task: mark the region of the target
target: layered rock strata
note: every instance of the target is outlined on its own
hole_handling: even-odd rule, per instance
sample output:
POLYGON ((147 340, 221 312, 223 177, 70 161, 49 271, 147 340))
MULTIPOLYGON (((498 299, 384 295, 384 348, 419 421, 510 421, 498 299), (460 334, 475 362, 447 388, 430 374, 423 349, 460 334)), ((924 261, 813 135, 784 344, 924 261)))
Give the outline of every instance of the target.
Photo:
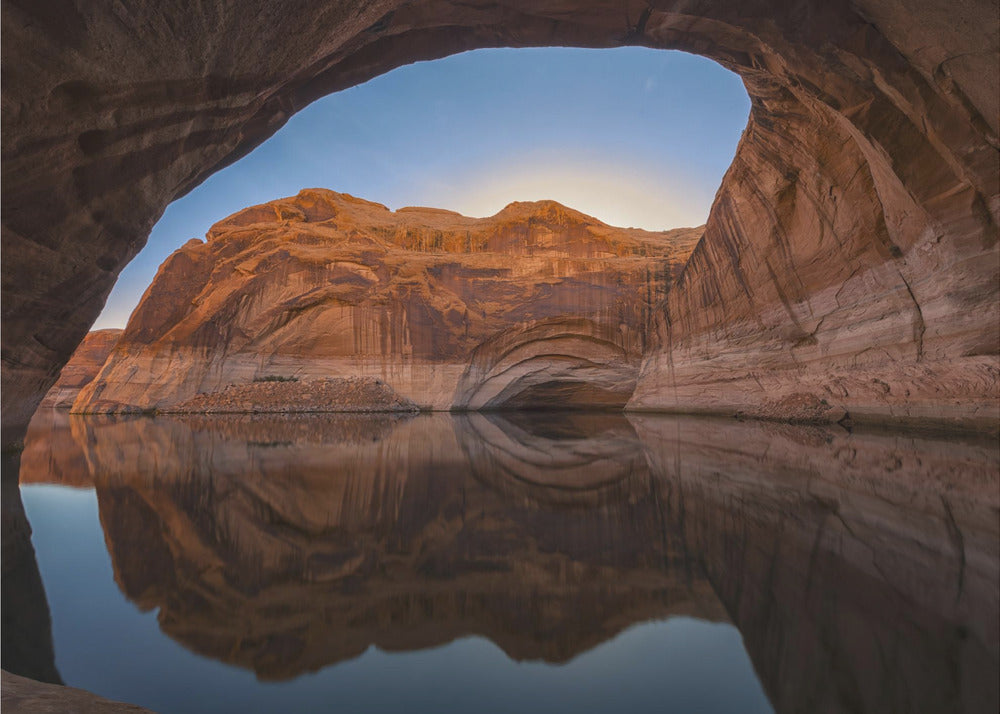
POLYGON ((245 403, 249 412, 270 401, 264 390, 284 391, 305 409, 356 409, 363 404, 324 386, 326 378, 359 378, 399 396, 371 395, 372 405, 412 403, 434 409, 516 406, 623 406, 633 392, 646 342, 646 324, 702 234, 698 227, 658 233, 612 227, 553 202, 513 203, 491 218, 475 219, 436 209, 408 208, 393 212, 381 205, 325 190, 304 190, 296 196, 243 210, 211 227, 206 242, 192 240, 165 261, 97 378, 81 391, 72 409, 78 412, 238 410, 232 405, 245 403))
POLYGON ((123 330, 117 329, 106 329, 89 332, 61 371, 58 380, 46 394, 39 407, 69 409, 83 387, 90 383, 98 373, 120 337, 123 330))
POLYGON ((98 314, 118 272, 138 250, 164 206, 263 141, 308 102, 410 62, 482 47, 638 45, 702 53, 741 75, 752 101, 751 120, 712 210, 704 240, 662 314, 662 345, 647 361, 634 407, 731 411, 802 393, 861 415, 997 423, 998 273, 1000 38, 993 1, 788 0, 659 2, 606 0, 462 3, 443 0, 299 3, 278 13, 266 0, 200 4, 172 2, 67 2, 56 11, 23 0, 6 0, 3 12, 3 384, 4 442, 20 439, 34 409, 98 314))

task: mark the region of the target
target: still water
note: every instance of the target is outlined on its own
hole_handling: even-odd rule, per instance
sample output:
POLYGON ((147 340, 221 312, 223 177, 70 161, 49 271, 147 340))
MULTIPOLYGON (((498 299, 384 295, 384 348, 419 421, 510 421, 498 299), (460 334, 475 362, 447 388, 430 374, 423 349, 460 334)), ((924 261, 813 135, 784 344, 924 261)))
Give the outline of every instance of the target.
POLYGON ((677 417, 594 414, 131 418, 73 417, 50 411, 37 415, 20 459, 20 488, 5 481, 3 668, 167 712, 271 711, 420 712, 996 712, 998 704, 1000 553, 1000 450, 993 439, 960 439, 677 417))

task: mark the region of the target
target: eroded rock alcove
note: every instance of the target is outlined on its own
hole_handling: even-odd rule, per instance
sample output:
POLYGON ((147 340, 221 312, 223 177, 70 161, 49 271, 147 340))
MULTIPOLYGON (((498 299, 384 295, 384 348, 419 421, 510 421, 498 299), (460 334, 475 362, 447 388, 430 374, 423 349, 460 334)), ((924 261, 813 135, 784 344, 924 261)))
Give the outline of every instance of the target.
POLYGON ((260 0, 204 3, 195 9, 181 3, 35 2, 11 0, 3 4, 3 386, 4 442, 19 439, 32 412, 98 314, 119 271, 140 248, 165 205, 256 146, 308 102, 406 63, 482 47, 638 45, 685 50, 710 57, 741 75, 753 103, 748 128, 717 196, 703 239, 659 315, 659 346, 647 352, 632 408, 786 415, 798 403, 818 412, 996 425, 998 388, 998 35, 995 6, 988 1, 786 0, 655 2, 596 0, 485 3, 473 6, 446 0, 270 3, 260 0))

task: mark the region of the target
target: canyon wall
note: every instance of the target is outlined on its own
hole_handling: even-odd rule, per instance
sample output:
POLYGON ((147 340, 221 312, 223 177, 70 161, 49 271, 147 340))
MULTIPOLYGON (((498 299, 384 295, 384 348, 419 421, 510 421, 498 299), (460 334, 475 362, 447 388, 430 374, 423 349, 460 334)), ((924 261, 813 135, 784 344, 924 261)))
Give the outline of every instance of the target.
MULTIPOLYGON (((996 429, 1000 415, 1000 316, 995 151, 971 152, 967 144, 950 148, 916 122, 913 105, 894 95, 894 104, 865 90, 844 91, 839 112, 793 91, 770 86, 754 93, 773 116, 753 112, 740 148, 716 198, 704 237, 660 314, 660 346, 648 356, 631 408, 754 415, 775 418, 869 419, 978 425, 996 429), (866 136, 843 115, 876 122, 866 136), (989 211, 983 197, 993 195, 989 211), (887 147, 906 157, 887 154, 887 147)), ((921 109, 939 111, 939 98, 925 97, 921 109)), ((829 82, 834 63, 825 74, 810 77, 814 84, 829 82)), ((942 134, 960 139, 959 126, 941 127, 942 134)))
POLYGON ((704 240, 663 312, 661 349, 649 356, 634 408, 788 411, 779 402, 811 404, 814 412, 997 423, 998 157, 1000 29, 990 0, 694 0, 683 3, 606 0, 510 0, 472 5, 441 0, 345 2, 297 1, 277 9, 264 0, 202 3, 195 8, 177 2, 67 2, 40 5, 28 0, 5 0, 3 7, 3 404, 5 444, 21 438, 31 414, 97 316, 120 269, 136 254, 165 205, 259 144, 308 102, 410 62, 482 47, 637 45, 702 53, 741 75, 752 101, 750 125, 713 208, 704 240))
POLYGON ((60 373, 58 380, 48 391, 40 404, 40 408, 50 408, 69 409, 83 387, 90 383, 99 372, 121 336, 122 329, 104 329, 90 332, 86 335, 60 373))
MULTIPOLYGON (((646 325, 702 234, 700 227, 659 233, 613 227, 553 202, 513 203, 491 218, 475 219, 436 209, 408 208, 393 212, 381 205, 325 190, 311 189, 290 198, 248 208, 212 226, 205 242, 192 240, 165 260, 99 375, 81 391, 72 408, 77 412, 200 411, 210 402, 239 411, 226 385, 252 390, 259 380, 297 380, 303 384, 257 384, 256 390, 289 391, 316 396, 329 378, 364 378, 394 391, 406 403, 434 409, 517 406, 623 406, 632 394, 646 344, 646 325)), ((327 410, 345 408, 332 389, 327 410)))

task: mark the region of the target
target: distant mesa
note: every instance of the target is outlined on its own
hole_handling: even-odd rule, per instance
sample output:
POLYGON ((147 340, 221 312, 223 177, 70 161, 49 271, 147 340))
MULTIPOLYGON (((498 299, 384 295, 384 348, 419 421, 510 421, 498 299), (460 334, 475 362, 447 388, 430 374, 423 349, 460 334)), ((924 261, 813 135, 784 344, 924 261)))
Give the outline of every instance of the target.
POLYGON ((633 393, 648 339, 647 325, 702 234, 702 227, 661 232, 616 228, 553 201, 512 203, 491 218, 472 218, 440 209, 409 207, 394 212, 382 205, 328 190, 308 189, 296 196, 241 210, 209 228, 206 242, 191 240, 165 261, 97 377, 82 388, 73 405, 74 412, 109 413, 148 411, 240 411, 238 403, 252 404, 246 411, 319 411, 351 407, 346 400, 316 396, 375 384, 382 395, 372 408, 476 409, 592 406, 622 408, 633 393))

